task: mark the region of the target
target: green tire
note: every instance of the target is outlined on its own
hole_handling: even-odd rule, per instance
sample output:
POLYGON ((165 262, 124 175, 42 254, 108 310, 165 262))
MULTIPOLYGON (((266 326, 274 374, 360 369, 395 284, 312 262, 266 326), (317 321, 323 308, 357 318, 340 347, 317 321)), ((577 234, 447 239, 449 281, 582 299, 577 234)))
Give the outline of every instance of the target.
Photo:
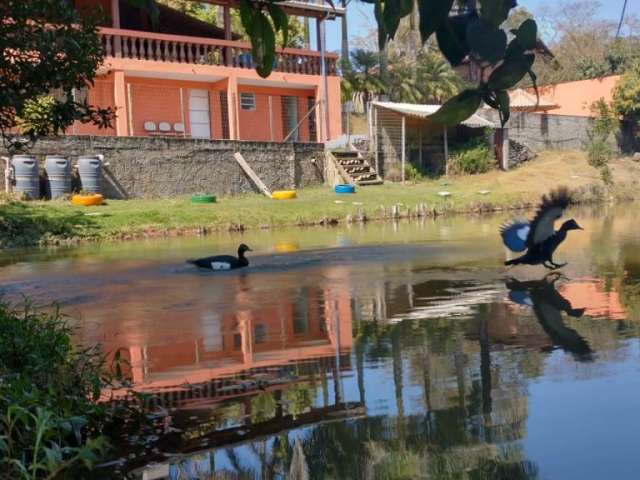
POLYGON ((216 203, 217 199, 214 195, 193 195, 191 198, 191 203, 196 204, 207 204, 216 203))

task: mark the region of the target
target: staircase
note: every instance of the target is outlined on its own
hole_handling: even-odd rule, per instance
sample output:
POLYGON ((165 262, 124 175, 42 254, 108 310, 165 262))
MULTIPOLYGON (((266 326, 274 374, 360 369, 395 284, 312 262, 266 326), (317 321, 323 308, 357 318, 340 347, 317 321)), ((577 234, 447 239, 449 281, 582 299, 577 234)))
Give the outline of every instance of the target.
POLYGON ((361 186, 382 184, 383 180, 378 175, 375 169, 371 166, 362 153, 356 150, 350 150, 344 151, 340 150, 331 152, 333 158, 339 171, 348 183, 355 184, 361 186))

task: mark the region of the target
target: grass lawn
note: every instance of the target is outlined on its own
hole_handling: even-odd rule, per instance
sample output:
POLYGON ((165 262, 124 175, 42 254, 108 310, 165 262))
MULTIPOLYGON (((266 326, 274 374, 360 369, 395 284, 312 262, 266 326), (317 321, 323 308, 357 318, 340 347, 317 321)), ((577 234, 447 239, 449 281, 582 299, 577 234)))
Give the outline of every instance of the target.
MULTIPOLYGON (((396 184, 362 187, 353 195, 336 195, 327 185, 300 190, 298 200, 276 201, 257 194, 220 198, 217 204, 195 205, 190 203, 190 198, 158 200, 109 200, 106 205, 95 207, 78 207, 62 201, 5 203, 0 205, 0 246, 19 246, 43 243, 55 243, 61 239, 104 238, 125 238, 143 235, 163 235, 170 231, 225 230, 237 228, 258 228, 318 224, 322 219, 344 221, 348 215, 355 215, 359 209, 370 219, 383 218, 382 206, 388 211, 394 205, 401 204, 400 211, 414 210, 418 204, 426 204, 428 211, 449 212, 466 212, 479 209, 505 208, 538 202, 540 194, 560 185, 566 185, 574 189, 591 185, 600 185, 599 173, 587 164, 585 153, 580 152, 546 152, 528 164, 508 172, 494 171, 480 175, 434 179, 407 185, 396 184), (443 191, 451 192, 451 196, 444 198, 437 194, 443 191)), ((628 159, 614 161, 612 165, 616 184, 615 192, 626 194, 634 190, 640 178, 640 166, 628 159)))

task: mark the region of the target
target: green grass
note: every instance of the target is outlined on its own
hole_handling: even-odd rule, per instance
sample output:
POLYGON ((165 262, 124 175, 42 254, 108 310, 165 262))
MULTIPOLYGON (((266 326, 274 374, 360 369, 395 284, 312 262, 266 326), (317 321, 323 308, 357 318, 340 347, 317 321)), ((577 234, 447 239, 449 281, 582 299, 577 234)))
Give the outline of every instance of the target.
MULTIPOLYGON (((170 231, 193 232, 204 229, 208 231, 276 227, 319 224, 323 221, 343 221, 350 215, 355 217, 360 209, 369 219, 384 218, 393 206, 399 204, 401 214, 406 215, 408 209, 414 213, 418 204, 425 204, 429 213, 464 212, 505 208, 535 203, 539 199, 540 193, 559 185, 566 185, 574 189, 601 184, 598 171, 589 166, 584 152, 550 153, 541 156, 534 162, 509 172, 492 171, 485 174, 428 180, 406 185, 388 183, 384 185, 358 188, 356 195, 337 195, 327 185, 300 190, 298 199, 286 201, 276 201, 257 194, 220 198, 217 204, 191 204, 189 197, 160 200, 109 200, 106 205, 95 207, 79 207, 60 201, 0 204, 0 233, 0 247, 53 243, 62 240, 125 238, 145 235, 160 236, 170 231), (447 190, 452 196, 444 198, 437 194, 447 190), (483 195, 478 192, 485 190, 490 193, 483 195)), ((634 185, 640 178, 640 166, 628 160, 612 161, 615 180, 618 185, 634 185)))

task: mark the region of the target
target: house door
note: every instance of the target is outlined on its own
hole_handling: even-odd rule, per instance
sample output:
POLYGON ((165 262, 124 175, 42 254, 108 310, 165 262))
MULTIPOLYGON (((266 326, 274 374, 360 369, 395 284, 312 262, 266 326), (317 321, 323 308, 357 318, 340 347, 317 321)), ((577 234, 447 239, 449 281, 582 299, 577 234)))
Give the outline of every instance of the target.
POLYGON ((211 137, 210 115, 209 102, 209 92, 206 90, 190 90, 189 105, 189 117, 191 129, 191 134, 192 138, 210 139, 211 137))
MULTIPOLYGON (((285 138, 295 129, 299 121, 298 118, 298 97, 294 96, 282 96, 282 102, 283 128, 285 138)), ((297 130, 290 136, 288 141, 297 142, 299 139, 299 130, 297 130)))

